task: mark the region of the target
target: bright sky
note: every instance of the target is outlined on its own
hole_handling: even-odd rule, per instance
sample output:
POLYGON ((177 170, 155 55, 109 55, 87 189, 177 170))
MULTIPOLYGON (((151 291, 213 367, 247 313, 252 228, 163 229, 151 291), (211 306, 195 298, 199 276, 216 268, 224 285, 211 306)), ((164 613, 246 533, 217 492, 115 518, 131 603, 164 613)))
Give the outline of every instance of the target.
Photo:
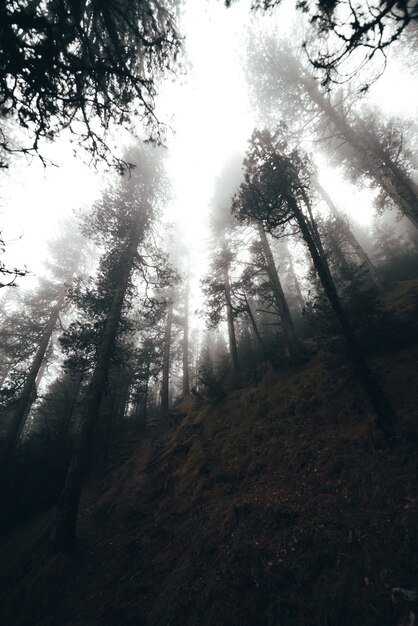
MULTIPOLYGON (((249 14, 249 0, 241 0, 226 11, 222 0, 190 0, 186 5, 182 30, 186 39, 186 50, 192 66, 187 75, 165 85, 160 100, 160 116, 171 124, 176 133, 168 138, 169 155, 168 170, 173 182, 173 199, 165 214, 165 221, 177 222, 192 253, 191 265, 197 279, 206 269, 206 221, 215 179, 230 155, 237 151, 244 151, 253 126, 242 68, 244 49, 243 38, 246 26, 254 17, 249 14)), ((53 235, 60 220, 75 210, 88 207, 99 193, 102 179, 79 158, 73 159, 70 146, 62 142, 51 148, 53 160, 63 163, 60 168, 44 168, 36 159, 28 166, 24 159, 18 166, 13 166, 8 174, 2 173, 0 219, 6 240, 10 242, 2 259, 8 264, 27 265, 32 272, 40 271, 46 240, 53 235)), ((372 89, 371 98, 388 113, 399 112, 406 116, 418 115, 417 81, 399 71, 400 67, 394 64, 372 89)), ((343 199, 343 207, 355 219, 368 225, 373 212, 371 205, 372 198, 367 190, 359 194, 335 169, 323 166, 322 183, 331 194, 343 199)), ((267 23, 272 24, 275 17, 269 17, 267 23)))
MULTIPOLYGON (((9 268, 14 265, 20 268, 26 265, 32 274, 42 273, 46 242, 54 237, 64 219, 71 216, 73 211, 88 209, 99 192, 101 177, 79 159, 74 158, 70 145, 61 142, 46 148, 46 153, 59 167, 44 167, 38 158, 29 159, 23 158, 11 166, 10 171, 0 173, 0 224, 7 247, 2 259, 9 268)), ((30 286, 32 282, 27 276, 19 282, 23 286, 30 286)))
POLYGON ((185 239, 190 246, 199 248, 199 239, 203 238, 210 199, 213 193, 215 179, 232 153, 245 150, 253 125, 247 97, 245 80, 238 56, 239 43, 245 26, 248 10, 246 2, 239 3, 227 12, 221 2, 213 3, 195 2, 188 4, 184 22, 187 54, 192 61, 191 70, 184 82, 167 86, 164 98, 166 105, 174 114, 175 136, 170 140, 168 168, 173 182, 173 201, 167 212, 168 218, 179 222, 184 232, 185 239))

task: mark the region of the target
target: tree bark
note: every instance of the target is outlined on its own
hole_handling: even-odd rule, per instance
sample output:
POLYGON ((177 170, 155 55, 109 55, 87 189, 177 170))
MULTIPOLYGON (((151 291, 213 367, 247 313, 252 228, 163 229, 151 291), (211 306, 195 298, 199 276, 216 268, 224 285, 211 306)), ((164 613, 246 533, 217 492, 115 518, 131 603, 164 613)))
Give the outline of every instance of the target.
POLYGON ((171 341, 171 337, 173 313, 173 302, 170 302, 167 314, 167 320, 164 341, 163 366, 162 377, 161 400, 161 413, 163 417, 167 418, 169 414, 169 385, 170 363, 171 341))
POLYGON ((302 348, 295 331, 293 321, 290 312, 281 284, 277 271, 271 249, 265 231, 260 224, 258 228, 260 239, 266 263, 266 269, 276 304, 279 312, 279 316, 282 324, 287 356, 293 357, 301 354, 302 348))
POLYGON ((114 291, 112 302, 106 321, 102 338, 98 350, 96 364, 90 384, 86 404, 86 409, 81 419, 76 438, 75 448, 67 474, 63 490, 57 505, 56 521, 52 539, 53 546, 56 551, 67 549, 73 545, 75 539, 77 515, 82 486, 86 470, 91 439, 94 427, 98 419, 103 392, 108 377, 110 361, 114 349, 122 308, 138 245, 142 234, 140 220, 138 215, 138 223, 132 228, 130 241, 127 248, 121 255, 120 278, 114 291))
POLYGON ((13 415, 7 436, 7 440, 3 457, 0 464, 0 480, 4 480, 4 476, 14 449, 17 440, 22 430, 31 406, 36 395, 36 380, 42 366, 46 351, 57 322, 59 315, 64 303, 67 287, 63 287, 60 292, 56 303, 51 313, 43 333, 20 396, 15 407, 13 415))
POLYGON ((358 379, 366 393, 377 417, 376 426, 390 437, 394 436, 398 429, 398 422, 397 417, 388 399, 374 374, 369 367, 365 357, 358 343, 350 323, 343 308, 329 270, 322 256, 319 252, 305 217, 294 199, 290 197, 289 205, 297 221, 303 237, 311 254, 313 262, 325 292, 343 333, 358 379))

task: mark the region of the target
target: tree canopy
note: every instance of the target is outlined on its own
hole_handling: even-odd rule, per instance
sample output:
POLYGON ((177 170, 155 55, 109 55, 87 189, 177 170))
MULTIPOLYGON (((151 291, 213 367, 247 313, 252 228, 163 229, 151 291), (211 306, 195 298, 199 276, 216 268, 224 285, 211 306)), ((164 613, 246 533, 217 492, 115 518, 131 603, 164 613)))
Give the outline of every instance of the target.
POLYGON ((175 18, 178 0, 48 0, 22 0, 0 2, 0 112, 3 119, 0 128, 0 147, 3 153, 17 150, 27 153, 38 153, 40 139, 53 139, 64 129, 68 129, 89 152, 94 160, 102 158, 111 163, 124 164, 112 154, 112 150, 103 134, 113 123, 127 127, 135 117, 148 125, 151 136, 158 137, 161 130, 156 117, 154 104, 157 78, 160 73, 171 68, 179 52, 180 44, 175 18), (17 119, 18 124, 30 133, 29 145, 21 145, 10 133, 7 120, 10 116, 17 119))
MULTIPOLYGON (((323 73, 324 84, 345 82, 377 56, 383 57, 383 67, 385 67, 387 48, 399 39, 406 29, 418 19, 418 5, 416 0, 408 0, 400 2, 396 0, 376 0, 366 3, 359 0, 352 2, 348 0, 299 0, 296 4, 297 8, 308 15, 314 28, 313 36, 304 43, 313 66, 323 73)), ((281 4, 281 0, 253 0, 252 5, 253 10, 269 11, 281 4)), ((235 0, 225 0, 225 6, 230 7, 235 0)), ((364 88, 369 87, 367 82, 364 88)))

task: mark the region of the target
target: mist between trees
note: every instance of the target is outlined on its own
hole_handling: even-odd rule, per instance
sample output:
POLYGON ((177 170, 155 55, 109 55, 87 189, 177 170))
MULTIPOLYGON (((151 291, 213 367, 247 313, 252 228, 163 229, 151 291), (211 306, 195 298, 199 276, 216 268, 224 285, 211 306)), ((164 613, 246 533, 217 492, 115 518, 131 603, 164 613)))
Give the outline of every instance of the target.
MULTIPOLYGON (((3 2, 1 14, 1 153, 4 183, 29 152, 46 162, 44 140, 55 141, 69 130, 78 149, 89 152, 92 167, 103 161, 117 170, 106 173, 103 193, 82 217, 67 218, 45 254, 45 273, 25 289, 25 270, 1 264, 0 362, 1 404, 0 478, 4 527, 57 502, 56 522, 50 540, 54 550, 69 549, 75 541, 78 506, 83 483, 92 466, 112 463, 112 451, 127 431, 139 434, 176 425, 182 414, 173 409, 191 395, 204 404, 215 405, 230 392, 258 383, 268 371, 287 372, 318 358, 359 382, 378 430, 389 444, 395 446, 403 427, 371 362, 374 353, 392 350, 417 337, 384 309, 384 299, 399 281, 417 281, 418 253, 417 127, 413 119, 384 117, 367 96, 382 69, 375 63, 378 52, 388 56, 391 45, 398 60, 416 66, 414 8, 383 3, 380 21, 388 35, 376 42, 373 54, 362 38, 370 26, 346 40, 342 52, 324 56, 324 41, 341 38, 342 7, 313 16, 309 2, 306 18, 297 12, 289 38, 262 22, 255 30, 246 25, 241 51, 254 125, 244 154, 232 147, 222 158, 214 178, 206 231, 195 236, 207 240, 208 266, 201 267, 202 250, 185 238, 183 224, 171 223, 165 212, 170 204, 173 184, 165 165, 170 153, 162 144, 164 125, 157 115, 156 102, 163 75, 176 70, 181 77, 187 72, 186 51, 180 62, 182 5, 175 2, 64 2, 58 11, 54 2, 3 2), (376 215, 364 226, 355 221, 352 209, 366 189, 376 215), (142 124, 138 137, 131 135, 128 147, 120 147, 111 131, 132 130, 134 118, 142 124), (349 66, 349 81, 335 79, 363 46, 367 49, 362 63, 349 66), (350 195, 339 193, 329 181, 332 175, 343 177, 350 195), (313 43, 319 20, 321 26, 317 49, 313 43), (299 30, 309 32, 305 49, 299 30)), ((257 12, 280 3, 255 3, 257 12)))

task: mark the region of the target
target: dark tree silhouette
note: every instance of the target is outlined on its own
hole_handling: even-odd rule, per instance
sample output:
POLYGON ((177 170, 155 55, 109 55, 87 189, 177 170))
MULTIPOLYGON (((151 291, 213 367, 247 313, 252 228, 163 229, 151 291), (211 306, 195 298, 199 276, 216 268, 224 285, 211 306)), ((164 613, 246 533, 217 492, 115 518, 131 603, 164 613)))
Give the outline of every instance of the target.
MULTIPOLYGON (((404 1, 392 0, 373 0, 366 4, 360 1, 354 2, 347 0, 300 0, 296 5, 298 9, 308 14, 314 31, 304 43, 312 65, 323 73, 323 84, 346 82, 378 56, 383 63, 377 72, 367 78, 362 89, 367 89, 371 82, 379 76, 386 63, 386 56, 388 48, 399 39, 406 29, 413 26, 418 19, 418 6, 415 0, 404 1)), ((280 5, 283 0, 253 0, 251 9, 268 11, 280 5)), ((224 0, 227 7, 237 0, 224 0)))
MULTIPOLYGON (((110 273, 111 281, 111 288, 107 290, 106 314, 97 345, 94 367, 83 414, 76 437, 75 448, 62 493, 58 502, 56 523, 54 531, 53 544, 56 550, 60 550, 71 547, 75 539, 76 521, 79 501, 89 455, 89 450, 95 425, 99 417, 102 398, 107 382, 111 359, 113 355, 124 304, 133 271, 137 269, 147 287, 150 280, 148 272, 149 266, 145 250, 139 249, 155 217, 159 204, 164 196, 164 177, 158 151, 144 147, 133 155, 136 161, 141 164, 141 168, 136 168, 130 177, 125 177, 117 189, 110 188, 99 204, 92 222, 91 230, 97 241, 106 244, 108 249, 102 259, 101 265, 103 274, 110 273)), ((160 279, 167 279, 171 276, 162 265, 161 268, 155 268, 160 279)))
POLYGON ((103 158, 123 166, 123 161, 114 158, 102 131, 109 129, 112 122, 127 127, 132 117, 141 118, 150 126, 151 134, 158 135, 160 128, 154 112, 154 102, 158 74, 172 67, 179 51, 180 44, 175 22, 175 15, 179 2, 174 0, 69 0, 40 2, 35 0, 3 0, 0 4, 0 93, 1 113, 3 117, 14 116, 20 126, 30 131, 32 135, 31 144, 15 147, 5 124, 0 127, 0 148, 6 151, 38 152, 40 138, 53 139, 63 129, 69 129, 92 155, 93 159, 103 158))
POLYGON ((325 92, 288 45, 279 44, 272 38, 264 40, 261 48, 251 44, 250 53, 250 66, 251 78, 256 88, 256 96, 259 106, 269 119, 276 118, 274 128, 278 125, 278 116, 286 114, 286 121, 291 122, 289 131, 296 131, 296 140, 300 141, 300 133, 305 134, 307 126, 318 141, 326 141, 344 163, 354 165, 357 171, 370 178, 412 223, 418 229, 418 186, 411 177, 405 165, 399 158, 395 158, 396 150, 384 133, 379 133, 370 119, 364 121, 354 114, 350 106, 352 102, 339 94, 335 98, 325 92))
POLYGON ((288 151, 286 144, 277 137, 272 137, 268 131, 254 131, 244 164, 246 168, 245 179, 233 201, 233 212, 240 219, 244 221, 258 220, 267 232, 283 233, 289 225, 297 226, 310 252, 314 266, 345 338, 359 381, 362 385, 377 416, 376 426, 392 437, 397 428, 397 418, 377 379, 369 367, 342 305, 328 266, 316 224, 312 214, 308 195, 312 169, 307 158, 302 156, 297 150, 288 151))

